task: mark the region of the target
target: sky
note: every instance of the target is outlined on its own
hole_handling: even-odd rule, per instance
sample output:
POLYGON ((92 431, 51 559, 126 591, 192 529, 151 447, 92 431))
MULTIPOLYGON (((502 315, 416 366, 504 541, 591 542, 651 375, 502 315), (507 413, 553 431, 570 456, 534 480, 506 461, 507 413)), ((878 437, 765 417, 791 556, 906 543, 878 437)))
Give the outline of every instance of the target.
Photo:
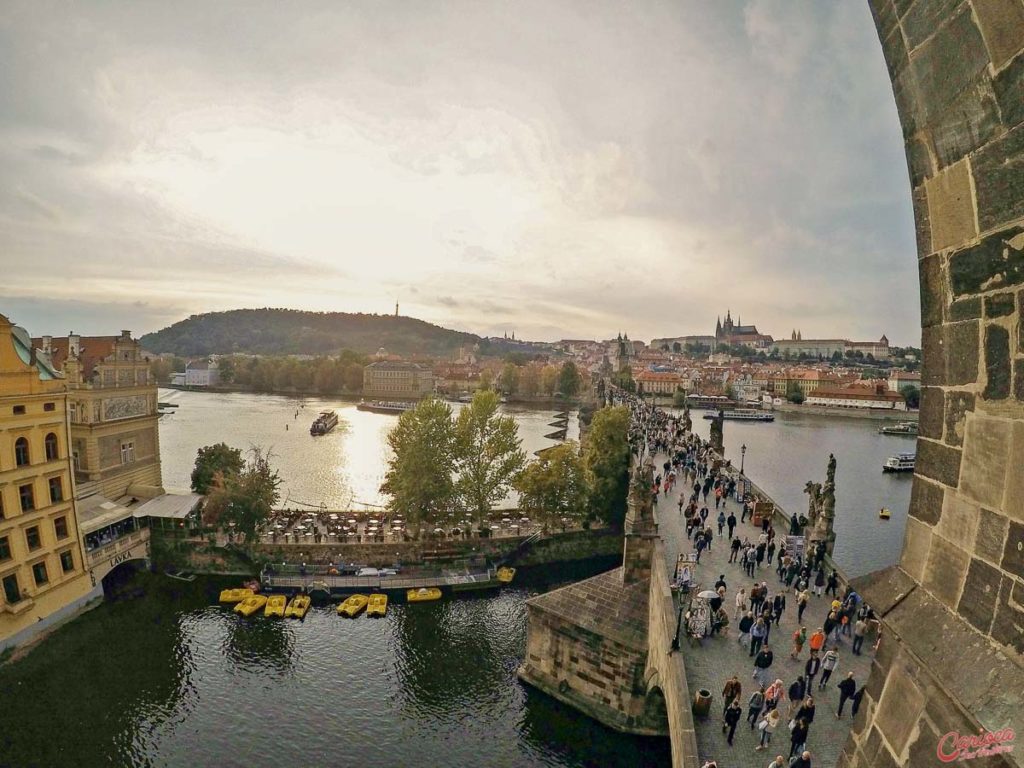
POLYGON ((726 311, 774 337, 840 337, 920 344, 915 242, 908 178, 896 108, 867 2, 859 0, 646 0, 640 3, 559 0, 371 2, 56 2, 0 3, 0 312, 36 334, 149 332, 199 312, 266 306, 329 311, 394 312, 474 333, 541 340, 707 334, 726 311))

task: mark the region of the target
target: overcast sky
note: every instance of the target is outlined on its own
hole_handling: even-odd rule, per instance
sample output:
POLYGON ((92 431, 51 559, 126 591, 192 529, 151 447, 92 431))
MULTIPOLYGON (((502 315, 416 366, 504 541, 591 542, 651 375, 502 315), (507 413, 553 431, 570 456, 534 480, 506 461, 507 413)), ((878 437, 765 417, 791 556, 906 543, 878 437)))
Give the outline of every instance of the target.
POLYGON ((919 343, 919 308, 909 187, 896 108, 866 1, 783 0, 595 2, 542 1, 49 3, 0 4, 0 311, 35 333, 151 331, 198 312, 260 306, 390 313, 398 298, 403 313, 460 330, 538 339, 709 333, 726 310, 778 338, 799 327, 805 335, 919 343))

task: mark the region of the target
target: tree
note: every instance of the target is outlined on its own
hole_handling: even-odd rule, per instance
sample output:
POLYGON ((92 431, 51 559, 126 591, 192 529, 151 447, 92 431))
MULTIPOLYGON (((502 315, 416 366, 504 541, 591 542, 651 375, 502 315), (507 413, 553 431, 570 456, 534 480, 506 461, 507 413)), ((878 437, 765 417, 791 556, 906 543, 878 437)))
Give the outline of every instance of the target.
POLYGON ((732 384, 728 384, 725 388, 724 395, 730 400, 736 401, 736 392, 734 387, 732 384))
POLYGON ((499 387, 507 394, 513 394, 518 390, 519 380, 519 369, 513 362, 507 362, 503 368, 499 380, 499 387))
POLYGON ((594 415, 584 454, 584 464, 587 471, 587 481, 590 488, 591 507, 598 516, 613 527, 621 527, 624 522, 629 481, 628 467, 630 451, 628 433, 630 416, 628 408, 623 406, 601 408, 594 415))
POLYGON ((916 386, 912 385, 908 385, 901 388, 900 392, 903 396, 908 409, 918 409, 920 406, 920 389, 916 386))
POLYGON ((537 395, 540 390, 540 372, 537 366, 533 365, 527 365, 521 371, 519 375, 519 393, 528 397, 533 397, 537 395))
POLYGON ((792 381, 788 383, 786 396, 788 401, 795 404, 802 404, 805 400, 805 396, 799 385, 795 382, 792 381))
POLYGON ((171 361, 161 358, 154 358, 150 363, 150 373, 154 380, 159 384, 169 383, 174 369, 171 361))
POLYGON ((494 376, 492 371, 488 368, 485 368, 481 370, 479 377, 479 389, 488 390, 492 387, 494 376))
POLYGON ((455 423, 456 469, 457 473, 456 494, 466 507, 474 512, 481 523, 494 504, 506 496, 518 474, 522 471, 526 459, 521 447, 517 424, 513 417, 498 414, 499 399, 497 393, 482 390, 475 393, 470 405, 460 411, 455 423))
POLYGON ((217 359, 219 376, 220 381, 225 384, 231 384, 235 383, 236 366, 234 358, 229 356, 224 356, 217 359))
POLYGON ((234 522, 235 530, 243 534, 247 543, 254 541, 261 527, 269 517, 280 496, 278 491, 281 481, 277 471, 271 467, 268 454, 258 447, 253 447, 249 459, 236 475, 218 474, 212 492, 208 497, 204 513, 208 525, 221 525, 234 522))
POLYGON ((554 395, 558 384, 559 372, 555 366, 551 365, 547 365, 541 370, 540 379, 540 384, 542 393, 550 397, 554 395))
POLYGON ((673 395, 673 402, 672 400, 673 407, 682 408, 686 406, 687 400, 687 393, 683 390, 677 390, 673 395))
POLYGON ((633 378, 631 369, 628 366, 612 375, 611 379, 613 384, 629 392, 636 392, 636 383, 633 378))
POLYGON ((570 398, 576 397, 579 392, 582 380, 581 376, 574 362, 572 361, 567 361, 563 364, 559 374, 558 385, 558 389, 565 397, 570 398))
POLYGON ((193 492, 206 495, 214 485, 218 475, 224 478, 235 476, 242 470, 244 463, 240 450, 230 447, 224 443, 219 443, 214 445, 203 447, 198 450, 191 478, 191 485, 193 492))
POLYGON ((682 351, 682 347, 680 343, 680 342, 677 341, 672 343, 672 351, 675 353, 679 353, 682 351))
POLYGON ((585 515, 588 490, 586 472, 577 443, 570 441, 545 450, 539 458, 529 464, 517 479, 515 486, 520 494, 520 507, 529 512, 546 527, 551 523, 560 523, 563 517, 579 519, 585 515))
POLYGON ((451 408, 441 400, 431 397, 420 401, 415 408, 403 413, 388 435, 387 440, 392 452, 380 491, 391 497, 390 509, 404 516, 413 534, 418 534, 420 526, 437 520, 441 513, 449 509, 455 497, 453 474, 456 456, 455 436, 451 408))

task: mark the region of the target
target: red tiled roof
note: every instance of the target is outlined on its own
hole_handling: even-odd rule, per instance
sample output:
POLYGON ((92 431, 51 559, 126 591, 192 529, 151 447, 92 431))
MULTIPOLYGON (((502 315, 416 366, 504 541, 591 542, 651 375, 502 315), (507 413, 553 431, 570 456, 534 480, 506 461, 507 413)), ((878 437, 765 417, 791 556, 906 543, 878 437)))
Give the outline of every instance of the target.
MULTIPOLYGON (((80 340, 79 349, 79 359, 82 365, 82 375, 84 381, 91 378, 95 365, 114 353, 114 344, 121 337, 117 336, 104 336, 94 337, 82 336, 80 340)), ((51 342, 51 358, 55 368, 62 371, 68 356, 69 343, 67 337, 54 337, 51 342)), ((37 349, 42 349, 42 338, 33 338, 33 346, 37 349)))

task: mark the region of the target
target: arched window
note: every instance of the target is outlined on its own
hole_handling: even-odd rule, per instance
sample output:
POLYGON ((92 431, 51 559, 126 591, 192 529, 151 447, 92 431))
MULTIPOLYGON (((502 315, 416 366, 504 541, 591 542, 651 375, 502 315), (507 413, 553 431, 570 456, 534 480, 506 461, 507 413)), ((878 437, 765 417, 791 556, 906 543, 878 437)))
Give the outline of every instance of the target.
POLYGON ((30 464, 29 445, 28 440, 24 437, 19 437, 15 443, 15 457, 17 466, 24 466, 30 464))
POLYGON ((49 461, 55 460, 59 458, 59 446, 57 437, 54 433, 50 433, 45 436, 44 443, 46 460, 49 461))

